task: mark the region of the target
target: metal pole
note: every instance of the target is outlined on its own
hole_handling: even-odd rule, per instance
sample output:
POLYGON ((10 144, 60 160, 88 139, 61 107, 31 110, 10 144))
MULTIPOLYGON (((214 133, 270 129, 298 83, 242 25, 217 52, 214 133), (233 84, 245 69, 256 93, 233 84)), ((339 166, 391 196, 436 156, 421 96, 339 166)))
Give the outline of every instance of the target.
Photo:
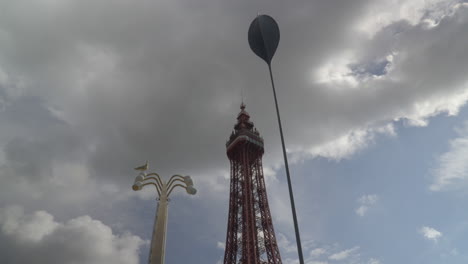
POLYGON ((164 264, 165 253, 166 235, 167 224, 168 208, 167 188, 164 185, 164 189, 161 193, 161 197, 160 195, 158 205, 155 221, 153 235, 151 243, 150 254, 150 260, 149 264, 164 264))
POLYGON ((278 104, 276 94, 274 82, 272 72, 271 65, 269 62, 268 65, 272 86, 275 103, 277 116, 280 134, 282 146, 284 160, 289 191, 291 207, 293 217, 293 221, 295 230, 297 246, 298 250, 299 260, 300 264, 304 264, 301 242, 298 225, 294 200, 293 193, 290 176, 288 163, 285 145, 280 116, 278 104))

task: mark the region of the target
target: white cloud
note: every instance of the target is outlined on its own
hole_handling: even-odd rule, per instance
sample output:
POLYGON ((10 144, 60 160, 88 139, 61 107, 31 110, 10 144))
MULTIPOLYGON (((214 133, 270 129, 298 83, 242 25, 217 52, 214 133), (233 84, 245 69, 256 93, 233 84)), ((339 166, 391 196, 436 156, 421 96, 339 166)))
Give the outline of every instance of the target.
POLYGON ((12 264, 21 263, 36 263, 40 264, 53 263, 78 263, 87 264, 104 263, 137 264, 139 260, 139 251, 141 246, 147 243, 137 236, 126 233, 119 235, 114 234, 110 227, 88 216, 83 216, 75 218, 63 223, 55 221, 52 215, 44 211, 37 211, 31 214, 24 213, 23 207, 11 206, 4 208, 0 208, 0 225, 1 229, 0 236, 0 253, 4 262, 12 264))
POLYGON ((368 206, 361 206, 359 207, 355 210, 356 214, 360 216, 364 216, 367 212, 369 208, 368 206))
POLYGON ((422 22, 436 25, 443 18, 454 13, 454 9, 458 8, 457 3, 460 1, 454 0, 392 0, 390 1, 374 1, 367 7, 368 15, 362 17, 362 19, 356 25, 357 29, 365 32, 371 36, 373 35, 384 27, 401 20, 406 21, 412 25, 416 25, 422 22))
POLYGON ((290 241, 283 233, 277 232, 276 237, 279 248, 286 253, 298 252, 297 251, 297 246, 295 243, 295 241, 290 241))
POLYGON ((431 227, 425 226, 423 226, 419 231, 424 237, 425 238, 432 241, 437 242, 438 240, 443 234, 439 231, 431 227))
POLYGON ((53 220, 53 216, 44 211, 37 211, 30 215, 24 215, 23 207, 16 206, 12 206, 3 209, 0 213, 0 223, 4 234, 13 235, 20 241, 25 242, 34 242, 36 243, 42 240, 44 236, 49 235, 60 225, 53 220))
POLYGON ((311 250, 309 254, 312 257, 318 257, 327 253, 327 250, 324 248, 316 248, 312 250, 311 250))
POLYGON ((366 204, 371 205, 375 204, 378 200, 379 199, 378 195, 374 194, 369 194, 371 195, 365 195, 361 196, 358 200, 361 204, 366 204))
POLYGON ((365 215, 370 208, 377 203, 379 198, 378 195, 374 194, 370 194, 372 195, 365 195, 361 196, 358 200, 359 205, 360 205, 355 211, 357 215, 361 216, 361 217, 365 215))
POLYGON ((295 148, 291 148, 291 158, 292 162, 296 162, 301 161, 301 159, 319 156, 334 160, 339 160, 345 158, 349 158, 357 152, 366 148, 373 143, 377 135, 395 136, 396 134, 394 127, 392 123, 384 125, 369 126, 365 128, 360 128, 351 130, 344 134, 336 137, 330 141, 326 141, 308 148, 298 146, 295 148))
POLYGON ((220 249, 225 250, 225 243, 223 242, 218 241, 217 244, 217 248, 220 249))
MULTIPOLYGON (((434 33, 443 31, 433 29, 433 34, 428 31, 421 31, 418 25, 424 20, 437 20, 456 21, 453 17, 457 14, 462 15, 467 10, 455 1, 434 0, 430 1, 417 1, 405 0, 401 1, 376 1, 369 5, 369 15, 364 17, 365 24, 369 26, 378 26, 373 29, 365 29, 373 33, 380 32, 370 40, 380 46, 360 52, 347 49, 339 54, 344 54, 338 59, 331 57, 318 68, 320 83, 328 83, 327 88, 343 88, 347 90, 358 86, 361 90, 353 92, 365 94, 364 90, 382 91, 399 84, 403 87, 412 88, 417 86, 418 80, 423 79, 420 72, 406 73, 402 72, 402 68, 413 67, 409 59, 416 58, 410 54, 426 49, 419 46, 416 52, 416 46, 401 46, 393 42, 407 38, 415 39, 416 35, 420 36, 425 35, 431 43, 437 43, 434 33), (384 57, 388 63, 382 76, 372 79, 363 79, 357 78, 356 73, 352 72, 352 65, 359 65, 377 61, 384 57), (410 21, 409 25, 405 24, 400 25, 396 22, 403 21, 410 21), (336 72, 330 73, 329 68, 333 68, 336 72), (377 24, 376 20, 384 20, 377 24)), ((399 109, 393 109, 388 117, 378 120, 391 125, 391 120, 404 120, 406 124, 413 126, 426 126, 430 117, 443 113, 455 116, 468 99, 466 80, 453 85, 451 92, 437 92, 418 99, 399 109)), ((331 144, 327 143, 315 144, 304 152, 335 159, 350 156, 360 149, 367 147, 377 133, 374 125, 363 125, 359 128, 348 129, 345 135, 335 135, 333 140, 325 140, 321 142, 334 142, 331 144)), ((445 85, 441 83, 435 86, 442 87, 445 85)))
POLYGON ((368 264, 382 264, 382 262, 381 261, 377 259, 371 258, 368 262, 368 264))
POLYGON ((350 258, 351 256, 355 256, 356 251, 360 250, 359 249, 359 247, 356 247, 349 249, 338 252, 331 255, 329 257, 330 260, 344 260, 350 258))
POLYGON ((466 162, 468 158, 468 123, 466 123, 464 129, 458 129, 459 137, 454 139, 449 142, 449 150, 438 157, 437 166, 433 171, 433 182, 430 186, 430 190, 435 191, 439 191, 466 186, 466 181, 468 178, 468 163, 466 162))
POLYGON ((401 118, 407 121, 408 125, 415 126, 419 126, 423 127, 428 125, 428 118, 435 116, 442 113, 447 113, 447 115, 452 116, 457 115, 461 107, 465 104, 468 99, 468 90, 462 89, 452 94, 440 94, 419 102, 415 102, 407 113, 401 118))
POLYGON ((296 258, 288 258, 282 257, 282 260, 284 264, 299 264, 299 260, 296 258))
MULTIPOLYGON (((321 247, 317 247, 313 249, 309 246, 304 246, 304 250, 309 251, 309 256, 305 256, 305 264, 317 264, 340 263, 350 263, 354 264, 358 263, 375 264, 383 264, 379 259, 373 258, 366 259, 362 257, 359 246, 347 249, 342 249, 337 243, 329 245, 322 245, 321 247), (332 254, 331 252, 336 252, 332 254)), ((315 241, 314 243, 308 243, 311 245, 315 245, 315 241)))
POLYGON ((356 60, 353 56, 352 51, 346 51, 339 55, 329 59, 327 63, 323 65, 318 69, 314 75, 314 81, 318 83, 333 84, 334 88, 345 87, 351 87, 356 88, 359 83, 355 76, 352 73, 351 68, 350 70, 349 65, 356 60))

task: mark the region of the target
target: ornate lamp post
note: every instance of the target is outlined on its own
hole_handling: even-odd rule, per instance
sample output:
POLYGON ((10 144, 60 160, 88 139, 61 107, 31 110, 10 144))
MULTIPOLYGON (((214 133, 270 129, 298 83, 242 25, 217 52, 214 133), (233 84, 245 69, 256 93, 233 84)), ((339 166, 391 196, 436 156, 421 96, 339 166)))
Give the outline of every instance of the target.
POLYGON ((147 161, 146 164, 136 168, 140 173, 135 179, 134 185, 132 187, 134 191, 140 191, 144 186, 151 185, 155 186, 158 194, 158 203, 154 226, 151 243, 149 259, 149 264, 164 264, 166 235, 169 197, 174 188, 179 187, 184 188, 188 194, 194 195, 197 191, 193 186, 193 182, 190 176, 173 175, 168 181, 164 181, 157 173, 145 173, 149 168, 147 161))

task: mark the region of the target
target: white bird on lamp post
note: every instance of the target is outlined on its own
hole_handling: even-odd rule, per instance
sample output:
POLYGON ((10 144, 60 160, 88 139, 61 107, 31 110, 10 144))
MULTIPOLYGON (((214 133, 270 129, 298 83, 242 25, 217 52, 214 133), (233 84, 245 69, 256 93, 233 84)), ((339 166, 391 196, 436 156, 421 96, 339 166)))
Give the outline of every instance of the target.
POLYGON ((134 169, 138 171, 145 171, 149 169, 149 165, 147 160, 145 164, 145 165, 140 166, 135 168, 134 169))

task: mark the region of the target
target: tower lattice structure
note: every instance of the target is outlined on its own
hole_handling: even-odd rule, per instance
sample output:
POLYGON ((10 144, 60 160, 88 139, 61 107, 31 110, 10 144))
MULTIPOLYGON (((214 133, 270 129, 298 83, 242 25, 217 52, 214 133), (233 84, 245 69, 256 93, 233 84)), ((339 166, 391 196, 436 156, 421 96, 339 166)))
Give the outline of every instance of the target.
POLYGON ((250 120, 250 116, 245 110, 245 105, 242 103, 233 132, 226 144, 227 151, 227 155, 230 161, 230 173, 231 177, 230 186, 230 195, 228 221, 227 233, 225 247, 224 264, 282 264, 281 259, 275 235, 270 211, 268 203, 266 188, 264 180, 262 164, 262 158, 264 151, 264 143, 263 139, 250 120))

